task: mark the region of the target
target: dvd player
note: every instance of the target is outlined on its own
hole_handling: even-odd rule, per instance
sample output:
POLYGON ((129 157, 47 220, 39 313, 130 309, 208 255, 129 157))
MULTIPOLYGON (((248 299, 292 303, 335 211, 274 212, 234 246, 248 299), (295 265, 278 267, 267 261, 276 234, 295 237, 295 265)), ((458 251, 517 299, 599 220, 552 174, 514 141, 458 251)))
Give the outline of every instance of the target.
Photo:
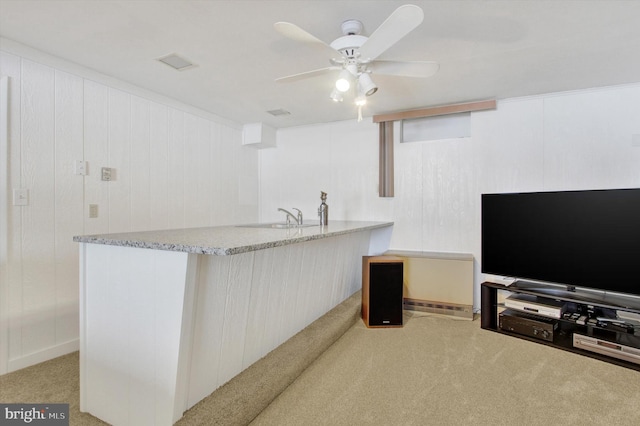
POLYGON ((589 336, 573 333, 573 345, 574 347, 612 357, 637 364, 640 364, 640 349, 627 346, 618 343, 612 342, 589 336))
POLYGON ((512 294, 505 299, 505 307, 529 313, 543 316, 551 318, 560 319, 566 308, 566 303, 550 299, 539 298, 535 296, 526 294, 512 294))

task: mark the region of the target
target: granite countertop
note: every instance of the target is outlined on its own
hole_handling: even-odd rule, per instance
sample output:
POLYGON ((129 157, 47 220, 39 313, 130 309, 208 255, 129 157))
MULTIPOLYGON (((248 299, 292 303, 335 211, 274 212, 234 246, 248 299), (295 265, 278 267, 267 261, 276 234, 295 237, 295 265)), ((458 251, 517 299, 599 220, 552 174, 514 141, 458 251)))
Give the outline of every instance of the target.
POLYGON ((73 241, 78 242, 173 251, 213 255, 231 255, 335 236, 355 232, 392 226, 394 222, 338 221, 330 221, 328 225, 323 227, 317 226, 298 228, 279 229, 246 227, 241 225, 177 229, 96 235, 74 236, 73 241))

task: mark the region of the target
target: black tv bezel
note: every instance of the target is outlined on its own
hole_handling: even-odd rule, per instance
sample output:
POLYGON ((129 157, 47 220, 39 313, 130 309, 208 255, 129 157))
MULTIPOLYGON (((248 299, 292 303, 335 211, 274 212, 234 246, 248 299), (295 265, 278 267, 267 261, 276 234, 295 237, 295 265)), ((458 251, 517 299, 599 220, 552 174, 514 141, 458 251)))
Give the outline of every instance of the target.
POLYGON ((534 276, 537 274, 513 274, 514 271, 503 271, 487 268, 485 262, 485 242, 487 237, 485 233, 485 203, 486 197, 502 197, 506 198, 510 196, 518 197, 530 195, 539 197, 547 195, 556 196, 564 194, 584 194, 610 192, 635 191, 640 198, 640 188, 618 188, 614 189, 602 189, 580 190, 520 192, 486 193, 481 194, 481 272, 489 275, 508 277, 516 280, 515 286, 521 289, 529 289, 546 293, 551 297, 575 298, 580 293, 580 299, 598 302, 615 300, 617 305, 625 306, 624 299, 630 297, 635 299, 640 298, 640 281, 635 292, 630 292, 628 287, 602 286, 585 285, 584 283, 572 282, 549 281, 548 277, 534 276))

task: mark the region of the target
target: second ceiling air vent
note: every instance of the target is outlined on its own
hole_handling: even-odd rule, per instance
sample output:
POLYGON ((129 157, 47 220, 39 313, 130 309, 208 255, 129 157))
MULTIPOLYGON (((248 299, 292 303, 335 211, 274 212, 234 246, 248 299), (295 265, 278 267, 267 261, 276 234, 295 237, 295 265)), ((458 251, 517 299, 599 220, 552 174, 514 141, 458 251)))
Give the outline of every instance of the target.
POLYGON ((193 68, 197 66, 190 61, 177 55, 174 53, 157 59, 159 61, 179 71, 182 71, 193 68))

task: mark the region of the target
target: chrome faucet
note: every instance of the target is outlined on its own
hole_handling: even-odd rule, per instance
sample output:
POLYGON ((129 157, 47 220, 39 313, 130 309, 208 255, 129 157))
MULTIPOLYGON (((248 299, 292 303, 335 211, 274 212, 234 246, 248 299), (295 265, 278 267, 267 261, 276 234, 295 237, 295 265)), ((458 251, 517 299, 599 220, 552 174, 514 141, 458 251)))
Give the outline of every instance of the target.
POLYGON ((282 212, 286 213, 286 223, 289 225, 291 222, 291 218, 294 218, 293 219, 297 225, 302 225, 303 223, 303 216, 302 212, 298 209, 296 208, 292 208, 292 209, 297 211, 297 216, 294 215, 290 212, 285 209, 282 208, 278 208, 278 211, 282 211, 282 212))

